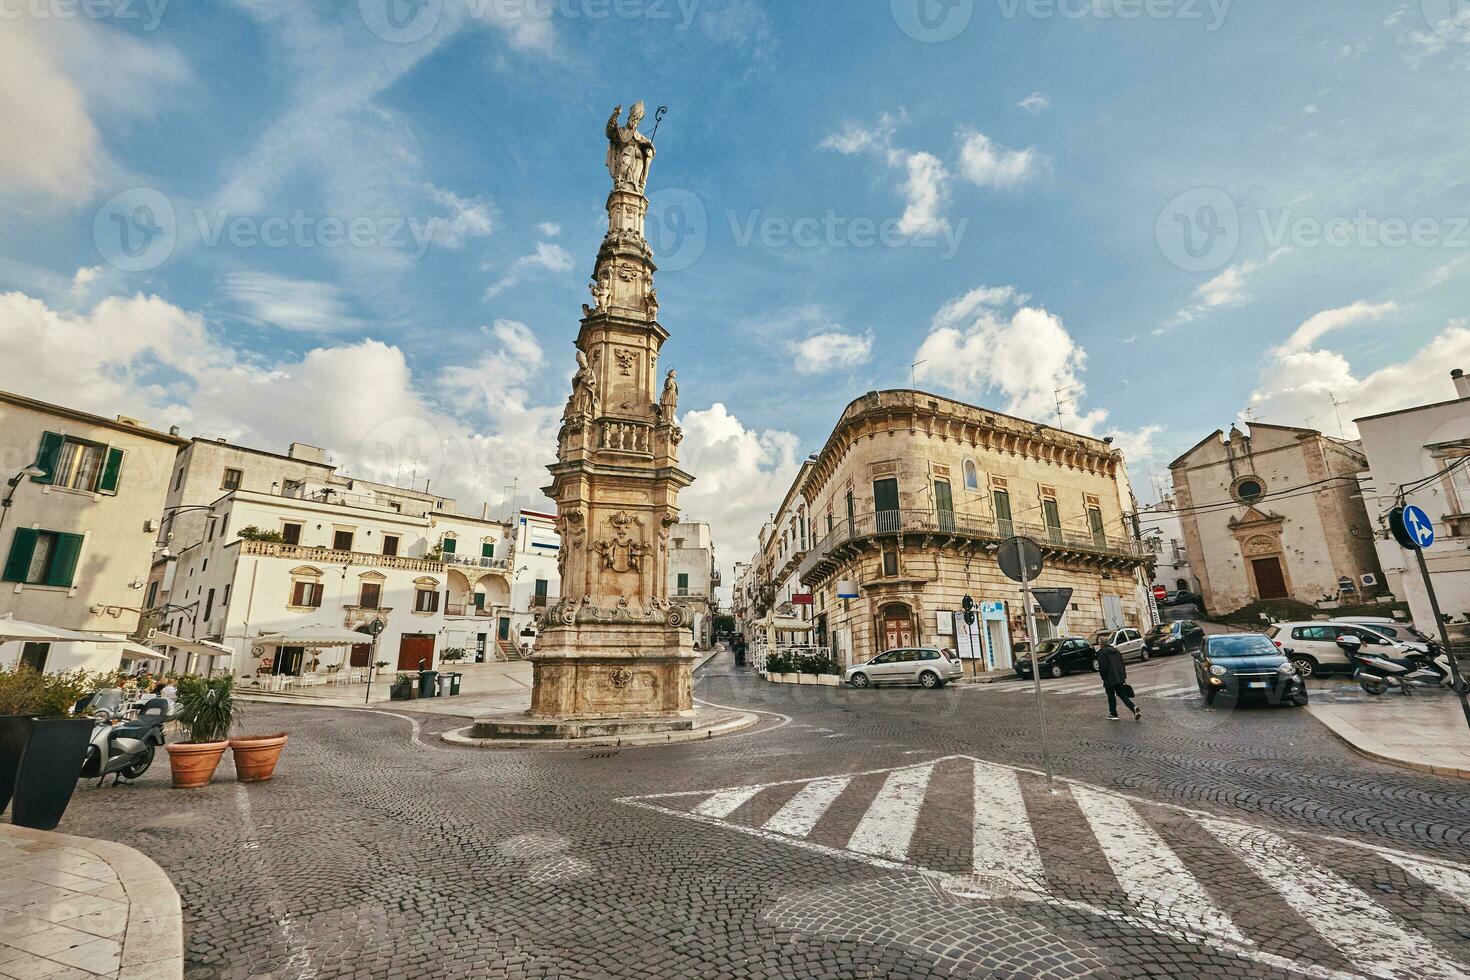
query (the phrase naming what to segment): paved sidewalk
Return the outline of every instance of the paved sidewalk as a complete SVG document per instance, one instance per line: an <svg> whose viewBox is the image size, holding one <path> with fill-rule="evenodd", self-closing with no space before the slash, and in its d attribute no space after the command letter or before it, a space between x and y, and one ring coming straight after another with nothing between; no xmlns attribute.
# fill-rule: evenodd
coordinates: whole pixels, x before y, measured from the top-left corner
<svg viewBox="0 0 1470 980"><path fill-rule="evenodd" d="M237 686L237 694L247 701L326 707L370 708L391 711L406 711L467 717L526 710L530 704L532 680L532 664L526 661L463 665L452 669L463 674L460 696L393 701L388 697L395 673L387 672L373 683L370 692L367 685L328 685L294 689L288 692L270 692L254 689L248 683Z"/></svg>
<svg viewBox="0 0 1470 980"><path fill-rule="evenodd" d="M121 844L0 824L0 976L17 980L77 980L101 977L123 980L175 980L183 975L182 915L179 894L159 866L138 851Z"/></svg>
<svg viewBox="0 0 1470 980"><path fill-rule="evenodd" d="M1470 779L1470 733L1459 700L1452 696L1419 695L1411 699L1396 695L1385 695L1380 699L1360 704L1311 704L1307 710L1341 739L1362 754L1378 761L1440 775Z"/></svg>

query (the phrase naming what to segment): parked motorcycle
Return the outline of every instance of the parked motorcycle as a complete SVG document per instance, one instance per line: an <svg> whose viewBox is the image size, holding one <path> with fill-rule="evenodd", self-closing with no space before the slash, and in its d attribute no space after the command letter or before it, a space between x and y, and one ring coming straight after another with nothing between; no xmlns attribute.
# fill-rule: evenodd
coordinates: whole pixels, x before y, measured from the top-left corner
<svg viewBox="0 0 1470 980"><path fill-rule="evenodd" d="M1425 654L1414 654L1398 659L1372 650L1364 650L1361 638L1343 634L1337 641L1355 667L1354 676L1362 690L1371 695L1378 696L1390 689L1396 689L1406 696L1411 696L1413 687L1453 687L1453 680L1446 655L1435 657Z"/></svg>
<svg viewBox="0 0 1470 980"><path fill-rule="evenodd" d="M95 707L90 712L96 722L80 777L99 779L99 786L108 775L115 775L114 785L121 780L136 780L145 774L154 760L157 748L165 744L164 725L177 715L177 710L169 699L155 698L146 703L135 720L118 722L113 710L106 707Z"/></svg>

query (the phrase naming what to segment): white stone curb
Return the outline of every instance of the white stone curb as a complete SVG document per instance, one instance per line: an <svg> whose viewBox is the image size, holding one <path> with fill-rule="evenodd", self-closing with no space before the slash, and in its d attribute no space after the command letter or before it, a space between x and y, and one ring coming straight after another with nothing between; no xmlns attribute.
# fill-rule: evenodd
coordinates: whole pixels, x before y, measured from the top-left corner
<svg viewBox="0 0 1470 980"><path fill-rule="evenodd" d="M706 740L751 728L759 722L759 715L743 712L733 718L693 730L651 733L623 736L608 736L573 739L516 739L476 738L468 735L473 726L444 732L439 735L443 741L452 745L507 750L574 750L579 749L637 747Z"/></svg>

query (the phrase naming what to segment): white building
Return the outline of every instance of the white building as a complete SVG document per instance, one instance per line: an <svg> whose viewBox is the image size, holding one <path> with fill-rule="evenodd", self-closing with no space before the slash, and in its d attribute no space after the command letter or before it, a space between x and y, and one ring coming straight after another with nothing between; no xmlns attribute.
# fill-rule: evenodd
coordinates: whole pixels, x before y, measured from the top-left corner
<svg viewBox="0 0 1470 980"><path fill-rule="evenodd" d="M1384 528L1383 516L1396 505L1399 488L1406 488L1405 500L1423 509L1435 525L1438 541L1424 553L1442 613L1461 623L1470 619L1470 458L1470 380L1459 368L1452 372L1454 399L1356 420L1368 465L1362 489L1375 530L1378 558L1392 593L1408 602L1413 621L1428 632L1436 627L1416 557L1400 547Z"/></svg>
<svg viewBox="0 0 1470 980"><path fill-rule="evenodd" d="M513 649L511 601L515 539L505 522L459 514L454 501L422 491L357 480L337 471L320 449L295 442L286 456L197 438L183 452L173 473L165 519L168 547L155 562L147 592L155 625L171 636L219 642L231 651L227 657L181 647L175 659L176 670L206 671L228 666L241 676L310 671L313 661L364 668L372 657L368 644L319 652L260 644L259 636L313 625L352 630L376 620L383 623L376 660L404 669L437 664L444 650L464 649L470 662L502 658Z"/></svg>
<svg viewBox="0 0 1470 980"><path fill-rule="evenodd" d="M557 518L553 514L523 509L516 514L513 530L516 535L514 581L510 611L511 624L508 639L521 651L534 644L536 616L558 600L560 593L560 537L556 529Z"/></svg>
<svg viewBox="0 0 1470 980"><path fill-rule="evenodd" d="M688 607L692 614L692 629L696 650L713 649L716 606L713 589L720 584L720 577L715 565L714 545L710 526L706 523L680 522L670 527L670 541L668 575L668 593L674 601Z"/></svg>
<svg viewBox="0 0 1470 980"><path fill-rule="evenodd" d="M0 614L53 627L106 635L113 643L0 644L0 667L24 662L43 670L113 670L128 666L140 651L121 642L137 629L163 502L175 456L185 441L123 417L110 419L0 391L0 497L8 504L0 509L0 553L4 556L0 602Z"/></svg>
<svg viewBox="0 0 1470 980"><path fill-rule="evenodd" d="M1171 591L1184 591L1199 594L1198 580L1192 572L1177 504L1172 496L1166 496L1163 500L1143 508L1139 515L1139 536L1145 547L1151 551L1156 561L1151 585Z"/></svg>

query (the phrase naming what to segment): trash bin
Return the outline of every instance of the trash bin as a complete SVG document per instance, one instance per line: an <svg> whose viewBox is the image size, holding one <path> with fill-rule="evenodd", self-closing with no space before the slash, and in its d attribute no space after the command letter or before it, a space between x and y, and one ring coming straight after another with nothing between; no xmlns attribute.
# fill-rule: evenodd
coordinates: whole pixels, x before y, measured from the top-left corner
<svg viewBox="0 0 1470 980"><path fill-rule="evenodd" d="M459 695L461 691L461 684L462 674L458 672L453 672L448 675L450 683L450 688L447 693L451 695Z"/></svg>
<svg viewBox="0 0 1470 980"><path fill-rule="evenodd" d="M422 670L419 675L419 698L429 698L437 696L437 680L439 675L437 671L429 670Z"/></svg>

